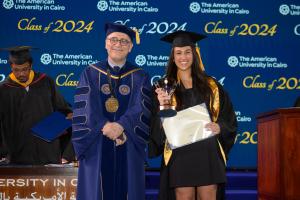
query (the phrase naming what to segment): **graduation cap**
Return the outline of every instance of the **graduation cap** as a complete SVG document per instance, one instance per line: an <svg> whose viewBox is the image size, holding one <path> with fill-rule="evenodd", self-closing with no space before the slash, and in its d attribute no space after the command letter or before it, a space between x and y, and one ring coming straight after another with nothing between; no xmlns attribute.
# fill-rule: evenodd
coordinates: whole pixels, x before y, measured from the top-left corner
<svg viewBox="0 0 300 200"><path fill-rule="evenodd" d="M180 30L166 35L161 38L160 40L170 43L172 43L172 47L179 47L190 46L195 47L199 58L199 66L201 70L201 71L205 71L205 69L202 60L199 47L198 48L197 42L207 37L207 36L193 32L185 31Z"/></svg>
<svg viewBox="0 0 300 200"><path fill-rule="evenodd" d="M204 35L193 32L184 31L180 30L166 35L161 38L160 40L170 43L172 43L172 47L176 47L191 46L195 47L195 43L207 37Z"/></svg>
<svg viewBox="0 0 300 200"><path fill-rule="evenodd" d="M2 48L0 50L5 51L9 51L9 60L12 64L13 63L20 65L26 62L32 62L32 57L30 51L33 49L37 49L37 48L29 46L14 46L16 47Z"/></svg>
<svg viewBox="0 0 300 200"><path fill-rule="evenodd" d="M131 41L135 41L133 40L136 39L136 43L139 44L140 42L139 34L136 28L132 29L127 27L124 25L117 23L110 23L110 22L105 24L105 30L106 36L114 32L119 32L127 34L130 37Z"/></svg>
<svg viewBox="0 0 300 200"><path fill-rule="evenodd" d="M33 135L42 139L48 142L52 142L52 141L60 136L66 132L64 131L70 127L72 123L70 119L66 119L65 115L59 112L54 112L44 118L36 124L31 128L32 132Z"/></svg>

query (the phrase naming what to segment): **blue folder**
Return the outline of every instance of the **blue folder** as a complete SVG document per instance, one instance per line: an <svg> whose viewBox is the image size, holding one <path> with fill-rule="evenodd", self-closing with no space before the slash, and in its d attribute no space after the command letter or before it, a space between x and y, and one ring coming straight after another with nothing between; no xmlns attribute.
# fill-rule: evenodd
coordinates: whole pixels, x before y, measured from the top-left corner
<svg viewBox="0 0 300 200"><path fill-rule="evenodd" d="M33 135L38 137L48 142L52 141L63 134L65 130L71 127L72 122L68 119L66 119L65 115L59 112L54 112L44 118L36 124L31 128L32 132Z"/></svg>

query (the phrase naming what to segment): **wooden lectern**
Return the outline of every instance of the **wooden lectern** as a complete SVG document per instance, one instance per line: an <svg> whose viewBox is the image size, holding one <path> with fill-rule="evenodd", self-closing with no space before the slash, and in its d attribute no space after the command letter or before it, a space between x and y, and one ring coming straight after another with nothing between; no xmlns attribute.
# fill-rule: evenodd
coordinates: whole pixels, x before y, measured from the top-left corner
<svg viewBox="0 0 300 200"><path fill-rule="evenodd" d="M257 124L258 136L258 200L300 200L300 108L287 108L285 109L280 109L270 112L261 114L257 118L258 126Z"/></svg>
<svg viewBox="0 0 300 200"><path fill-rule="evenodd" d="M0 200L57 200L76 200L77 175L78 171L78 167L73 167L61 165L55 165L58 167L34 166L0 166Z"/></svg>

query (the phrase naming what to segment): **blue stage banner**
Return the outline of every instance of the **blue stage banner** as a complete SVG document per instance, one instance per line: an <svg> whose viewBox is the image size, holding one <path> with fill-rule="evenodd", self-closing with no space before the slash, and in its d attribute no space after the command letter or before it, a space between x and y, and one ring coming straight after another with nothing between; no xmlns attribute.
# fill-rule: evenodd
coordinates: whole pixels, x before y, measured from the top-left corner
<svg viewBox="0 0 300 200"><path fill-rule="evenodd" d="M215 77L224 87L231 97L239 125L236 141L229 158L228 167L233 168L257 168L257 139L256 116L261 113L279 108L291 107L300 91L300 58L299 54L300 44L300 2L295 1L271 0L262 1L256 0L251 1L231 0L225 2L215 0L195 1L179 0L175 1L167 0L162 1L156 0L133 1L129 0L122 1L114 0L74 1L52 0L0 0L0 47L7 47L19 45L29 45L40 48L33 51L34 63L34 70L47 73L54 79L59 90L69 102L73 104L73 97L80 73L87 65L106 58L104 26L104 22L117 22L138 29L141 39L141 44L135 46L128 59L137 65L145 69L151 76L152 82L162 77L165 72L165 67L169 57L171 46L159 40L161 36L179 30L193 31L205 34L209 37L199 43L201 54L207 73ZM11 73L6 52L0 52L0 83ZM160 158L147 160L150 167L160 167Z"/></svg>

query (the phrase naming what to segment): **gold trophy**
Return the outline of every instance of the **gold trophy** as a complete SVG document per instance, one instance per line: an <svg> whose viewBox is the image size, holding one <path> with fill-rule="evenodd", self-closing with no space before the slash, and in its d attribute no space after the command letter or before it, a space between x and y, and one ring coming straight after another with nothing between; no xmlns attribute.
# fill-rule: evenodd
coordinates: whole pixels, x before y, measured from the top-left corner
<svg viewBox="0 0 300 200"><path fill-rule="evenodd" d="M168 96L172 97L173 93L174 93L177 86L177 82L175 80L169 79L165 77L166 78L161 79L154 83L154 86L157 88L161 88L166 92ZM162 105L160 105L160 110L157 114L161 117L172 117L176 115L177 113L175 106L176 105L172 105L172 100L171 100Z"/></svg>

